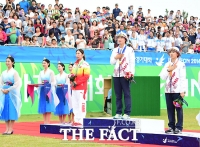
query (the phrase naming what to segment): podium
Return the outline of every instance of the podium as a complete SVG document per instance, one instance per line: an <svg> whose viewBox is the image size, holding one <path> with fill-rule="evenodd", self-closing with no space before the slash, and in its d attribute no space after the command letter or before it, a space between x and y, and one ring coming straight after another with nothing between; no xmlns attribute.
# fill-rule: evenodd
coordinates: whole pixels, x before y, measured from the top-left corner
<svg viewBox="0 0 200 147"><path fill-rule="evenodd" d="M131 82L131 93L132 103L131 116L159 116L160 114L160 77L158 76L135 76L134 79L137 82L135 83ZM112 116L114 116L116 112L116 99L112 77L108 77L104 79L104 101L109 89L112 87L112 93L111 104L110 108L112 113ZM123 102L123 107L124 105L124 100ZM111 87L110 85L111 83Z"/></svg>

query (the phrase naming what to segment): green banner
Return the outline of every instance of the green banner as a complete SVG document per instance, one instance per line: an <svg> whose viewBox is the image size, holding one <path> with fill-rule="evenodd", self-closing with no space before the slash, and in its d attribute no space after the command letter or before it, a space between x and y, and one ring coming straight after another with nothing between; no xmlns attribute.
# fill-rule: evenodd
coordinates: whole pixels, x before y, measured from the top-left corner
<svg viewBox="0 0 200 147"><path fill-rule="evenodd" d="M88 81L88 89L87 96L88 94L87 105L87 111L90 112L99 112L103 111L104 98L103 95L103 78L105 77L112 76L113 70L113 66L109 65L91 65L91 75L89 80ZM23 84L21 89L22 99L23 104L21 112L23 114L37 114L38 106L37 88L36 90L35 88L35 103L32 105L30 97L27 97L27 84L32 83L37 83L39 73L43 68L41 63L16 63L15 68L18 72L21 78L22 78ZM200 99L200 88L198 84L198 79L197 81L199 69L198 67L187 67L187 85L188 89L186 98L185 98L189 105L188 109L189 108L198 108L200 107L199 103ZM136 68L136 72L135 76L158 76L162 68L163 67L155 66L137 66ZM161 86L161 108L166 108L165 102L164 91L164 81L161 81L160 88ZM0 72L1 72L7 69L5 62L1 62L3 63L0 63ZM57 65L58 64L51 64L51 69L56 73L54 74L58 74ZM68 67L67 63L65 67ZM69 73L67 68L67 73Z"/></svg>

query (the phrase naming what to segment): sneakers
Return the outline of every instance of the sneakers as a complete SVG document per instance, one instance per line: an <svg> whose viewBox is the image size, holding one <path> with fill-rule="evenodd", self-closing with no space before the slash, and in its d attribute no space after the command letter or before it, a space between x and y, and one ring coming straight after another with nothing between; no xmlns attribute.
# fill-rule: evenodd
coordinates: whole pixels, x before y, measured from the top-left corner
<svg viewBox="0 0 200 147"><path fill-rule="evenodd" d="M174 134L182 134L182 131L176 128L174 132Z"/></svg>
<svg viewBox="0 0 200 147"><path fill-rule="evenodd" d="M126 114L123 115L123 116L120 114L116 114L114 117L114 119L130 119L130 116Z"/></svg>
<svg viewBox="0 0 200 147"><path fill-rule="evenodd" d="M122 115L121 114L117 114L112 118L115 119L122 119Z"/></svg>
<svg viewBox="0 0 200 147"><path fill-rule="evenodd" d="M130 116L126 114L124 114L122 118L123 119L130 119Z"/></svg>
<svg viewBox="0 0 200 147"><path fill-rule="evenodd" d="M174 131L170 126L169 129L164 132L167 134L173 134L174 132Z"/></svg>

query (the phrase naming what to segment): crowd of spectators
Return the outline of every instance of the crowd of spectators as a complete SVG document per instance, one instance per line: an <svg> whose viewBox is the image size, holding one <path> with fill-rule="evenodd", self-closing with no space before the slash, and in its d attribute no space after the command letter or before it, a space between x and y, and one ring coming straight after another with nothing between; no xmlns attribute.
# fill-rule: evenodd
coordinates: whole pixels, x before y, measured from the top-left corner
<svg viewBox="0 0 200 147"><path fill-rule="evenodd" d="M91 12L88 10L81 11L78 7L74 11L69 8L65 8L63 4L59 3L59 0L55 0L55 5L50 4L47 6L38 2L38 4L35 0L29 1L22 0L18 4L14 4L14 0L6 0L6 5L0 4L0 45L10 44L15 44L25 46L38 46L59 47L85 49L85 48L106 49L111 49L117 46L116 34L121 32L126 33L129 38L127 44L133 47L134 50L155 51L166 51L173 46L177 47L184 53L200 53L200 23L198 17L191 16L188 18L182 15L180 9L175 12L172 10L164 16L152 16L149 8L146 13L141 6L136 10L133 5L129 6L126 12L122 12L117 3L112 10L108 7L96 8L95 12Z"/></svg>

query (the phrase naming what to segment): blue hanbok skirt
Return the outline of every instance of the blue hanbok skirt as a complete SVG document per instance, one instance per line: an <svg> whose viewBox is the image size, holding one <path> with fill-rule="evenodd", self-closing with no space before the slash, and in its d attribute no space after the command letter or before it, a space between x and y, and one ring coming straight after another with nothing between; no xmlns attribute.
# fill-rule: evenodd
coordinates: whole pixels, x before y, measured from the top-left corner
<svg viewBox="0 0 200 147"><path fill-rule="evenodd" d="M55 115L63 115L71 113L69 111L69 107L67 99L65 97L62 87L57 87L56 92L56 93L58 97L60 102L57 106L56 108Z"/></svg>
<svg viewBox="0 0 200 147"><path fill-rule="evenodd" d="M6 121L11 120L16 120L14 121L18 120L18 115L15 107L10 97L9 93L1 96L5 96L4 108L3 109L2 113L0 117L0 120ZM8 85L6 85L2 87L4 88L2 89L7 89L11 86Z"/></svg>
<svg viewBox="0 0 200 147"><path fill-rule="evenodd" d="M50 100L47 96L47 94L45 90L45 86L41 86L40 91L39 105L38 109L38 113L43 114L49 112L55 112L54 98L52 92L51 93Z"/></svg>

